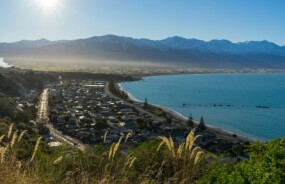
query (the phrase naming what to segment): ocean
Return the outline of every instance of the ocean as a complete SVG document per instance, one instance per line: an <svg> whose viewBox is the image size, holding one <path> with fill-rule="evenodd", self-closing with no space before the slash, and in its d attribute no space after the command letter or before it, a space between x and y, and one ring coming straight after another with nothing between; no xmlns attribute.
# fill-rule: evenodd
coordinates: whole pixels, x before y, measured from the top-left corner
<svg viewBox="0 0 285 184"><path fill-rule="evenodd" d="M220 128L230 132L264 141L285 136L285 74L193 74L185 75L172 75L145 77L143 80L139 81L121 83L120 86L134 98L140 101L144 101L147 97L148 102L152 104L162 105L179 113L187 118L191 113L195 120L199 121L200 117L203 116L206 124L212 126Z"/></svg>

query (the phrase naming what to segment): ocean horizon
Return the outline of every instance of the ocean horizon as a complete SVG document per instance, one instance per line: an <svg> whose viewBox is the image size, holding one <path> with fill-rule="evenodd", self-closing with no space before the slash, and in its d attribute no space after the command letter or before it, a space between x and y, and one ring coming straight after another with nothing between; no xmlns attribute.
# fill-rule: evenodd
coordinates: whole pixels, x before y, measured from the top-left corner
<svg viewBox="0 0 285 184"><path fill-rule="evenodd" d="M140 101L147 99L149 103L166 107L186 118L191 114L197 122L202 115L206 121L206 125L214 127L243 136L264 141L285 136L285 119L284 115L285 111L285 74L186 74L184 75L169 75L145 77L142 81L124 82L120 83L121 88L127 92L131 98Z"/></svg>

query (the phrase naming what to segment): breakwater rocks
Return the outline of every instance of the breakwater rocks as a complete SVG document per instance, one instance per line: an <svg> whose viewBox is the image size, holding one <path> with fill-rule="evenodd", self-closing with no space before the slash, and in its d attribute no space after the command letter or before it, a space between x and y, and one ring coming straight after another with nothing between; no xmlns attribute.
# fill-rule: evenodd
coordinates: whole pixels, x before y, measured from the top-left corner
<svg viewBox="0 0 285 184"><path fill-rule="evenodd" d="M181 103L183 104L179 107L192 107L190 106L195 107L253 107L263 109L268 109L271 107L267 106L259 105L254 106L242 105L237 105L237 106L229 104L193 104Z"/></svg>

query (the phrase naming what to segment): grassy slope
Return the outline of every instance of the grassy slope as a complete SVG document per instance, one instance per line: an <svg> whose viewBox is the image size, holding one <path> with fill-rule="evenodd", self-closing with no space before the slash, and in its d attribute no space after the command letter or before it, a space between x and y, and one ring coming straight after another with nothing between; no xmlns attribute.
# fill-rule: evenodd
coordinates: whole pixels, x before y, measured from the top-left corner
<svg viewBox="0 0 285 184"><path fill-rule="evenodd" d="M98 145L84 153L80 152L73 148L64 146L57 148L50 149L44 141L37 141L40 135L36 133L25 133L23 137L19 140L20 134L25 130L16 124L10 129L8 120L0 120L0 183L66 183L70 184L77 183L175 183L255 183L284 183L285 163L285 139L274 140L266 144L256 143L250 147L251 156L248 160L242 161L235 165L227 162L212 158L210 163L206 154L197 162L198 152L193 151L187 151L185 144L179 148L171 146L171 139L163 138L164 145L158 150L160 142L155 140L144 143L135 148L130 148L127 154L123 154L119 151L124 149L126 145L122 142L109 147ZM192 158L193 153L196 156ZM4 139L1 135L5 135Z"/></svg>
<svg viewBox="0 0 285 184"><path fill-rule="evenodd" d="M0 183L26 182L43 183L112 183L151 183L158 182L167 183L173 180L179 183L184 180L189 183L199 176L201 168L203 168L202 162L194 164L195 157L189 159L192 152L184 150L182 157L174 156L169 148L174 148L165 142L165 146L158 150L159 141L153 141L140 145L139 147L130 149L127 155L120 152L126 145L122 142L115 144L109 147L98 145L84 153L80 152L73 148L63 146L63 147L51 149L47 146L45 142L40 142L39 146L37 146L38 135L27 135L18 142L19 135L23 130L16 129L14 125L13 129L5 127L8 133L4 133L5 136L1 143L0 154L0 158L4 158L0 163Z"/></svg>

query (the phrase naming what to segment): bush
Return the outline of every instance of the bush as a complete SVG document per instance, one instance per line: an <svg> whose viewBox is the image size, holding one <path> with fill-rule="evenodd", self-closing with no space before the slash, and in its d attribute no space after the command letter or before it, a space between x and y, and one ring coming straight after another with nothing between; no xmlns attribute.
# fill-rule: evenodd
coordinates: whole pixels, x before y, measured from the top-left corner
<svg viewBox="0 0 285 184"><path fill-rule="evenodd" d="M250 158L239 163L235 165L229 163L223 164L215 164L215 167L209 169L209 173L204 176L200 181L200 183L237 183L235 184L244 183L277 183L285 183L285 139L278 139L269 142L265 144L261 143L255 143L250 146L248 151L250 152Z"/></svg>

